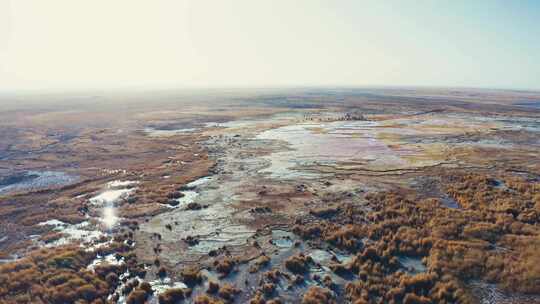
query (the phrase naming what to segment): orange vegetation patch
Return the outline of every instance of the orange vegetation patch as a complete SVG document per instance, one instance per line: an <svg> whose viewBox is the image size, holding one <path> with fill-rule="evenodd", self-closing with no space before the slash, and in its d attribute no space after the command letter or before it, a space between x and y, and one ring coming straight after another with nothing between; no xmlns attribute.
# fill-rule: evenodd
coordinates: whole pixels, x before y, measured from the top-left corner
<svg viewBox="0 0 540 304"><path fill-rule="evenodd" d="M346 297L356 303L392 302L397 303L464 303L476 301L465 287L472 280L494 282L509 291L536 294L540 293L540 257L537 253L540 247L539 209L539 184L514 177L495 183L490 177L470 174L464 175L447 175L445 185L448 193L457 200L462 208L454 209L446 207L437 199L418 200L414 195L395 192L366 195L367 203L347 206L330 218L322 219L316 215L298 220L293 232L312 242L322 241L336 247L356 254L349 263L334 263L329 266L337 274L353 273L359 278L347 284L345 289ZM399 260L403 256L415 259L426 266L426 272L408 273Z"/></svg>
<svg viewBox="0 0 540 304"><path fill-rule="evenodd" d="M95 272L86 270L86 266L95 258L96 253L86 252L76 247L65 247L52 250L39 250L18 261L0 266L0 297L3 303L72 303L82 300L86 303L104 303L107 297L117 284L117 275L124 271L125 266L118 266L103 268L97 267Z"/></svg>

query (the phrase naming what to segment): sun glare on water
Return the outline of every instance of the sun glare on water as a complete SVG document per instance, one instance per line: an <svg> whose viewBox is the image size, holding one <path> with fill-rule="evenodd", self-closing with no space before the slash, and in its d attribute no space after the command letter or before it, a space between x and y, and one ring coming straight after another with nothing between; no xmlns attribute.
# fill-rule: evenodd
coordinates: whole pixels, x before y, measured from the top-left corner
<svg viewBox="0 0 540 304"><path fill-rule="evenodd" d="M103 222L108 229L109 229L113 228L118 221L118 216L117 218L116 213L114 207L110 206L103 208L103 213L102 218Z"/></svg>

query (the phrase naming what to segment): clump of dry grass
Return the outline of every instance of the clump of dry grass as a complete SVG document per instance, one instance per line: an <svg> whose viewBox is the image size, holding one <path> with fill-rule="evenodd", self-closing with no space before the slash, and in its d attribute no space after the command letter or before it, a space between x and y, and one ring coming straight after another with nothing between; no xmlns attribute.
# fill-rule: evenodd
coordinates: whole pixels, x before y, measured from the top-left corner
<svg viewBox="0 0 540 304"><path fill-rule="evenodd" d="M206 295L199 295L195 298L194 303L195 304L224 304L224 302L220 300L210 296Z"/></svg>
<svg viewBox="0 0 540 304"><path fill-rule="evenodd" d="M259 257L254 261L250 267L249 272L254 273L258 272L258 271L264 267L269 265L271 260L268 256L264 255L262 255Z"/></svg>
<svg viewBox="0 0 540 304"><path fill-rule="evenodd" d="M98 301L105 301L111 290L116 287L118 281L113 278L124 270L126 266L105 266L97 267L95 272L86 270L86 266L95 258L96 253L86 252L75 246L69 246L60 248L39 250L16 262L0 265L0 297L4 303L18 303L22 302L41 303L71 303L82 300L89 302Z"/></svg>
<svg viewBox="0 0 540 304"><path fill-rule="evenodd" d="M223 258L223 259L215 261L214 263L217 273L218 271L223 278L233 271L236 264L236 261L231 258L227 257Z"/></svg>
<svg viewBox="0 0 540 304"><path fill-rule="evenodd" d="M302 304L329 304L336 303L332 291L329 290L325 288L318 287L314 286L316 287L310 287L306 293L304 295L302 299Z"/></svg>
<svg viewBox="0 0 540 304"><path fill-rule="evenodd" d="M183 282L189 286L193 286L198 284L202 281L202 277L200 273L200 269L196 267L186 267L181 271L181 275Z"/></svg>
<svg viewBox="0 0 540 304"><path fill-rule="evenodd" d="M174 304L184 300L185 299L189 296L189 291L187 291L181 288L171 288L160 294L159 294L158 298L159 304Z"/></svg>
<svg viewBox="0 0 540 304"><path fill-rule="evenodd" d="M219 288L218 293L219 297L220 297L228 301L232 301L241 291L232 285L227 283L225 283Z"/></svg>
<svg viewBox="0 0 540 304"><path fill-rule="evenodd" d="M310 266L313 262L312 258L301 253L296 255L295 255L288 258L285 262L285 267L290 271L296 274L302 274L308 272Z"/></svg>
<svg viewBox="0 0 540 304"><path fill-rule="evenodd" d="M436 199L419 200L412 192L389 192L366 195L368 211L347 206L330 217L320 217L318 211L311 212L312 217L298 220L293 232L312 242L325 242L330 245L357 254L347 265L334 262L330 265L332 270L340 275L355 274L360 278L346 285L345 291L347 298L356 303L390 302L399 303L465 303L473 301L465 289L465 282L472 279L496 282L508 290L527 293L539 293L540 271L539 249L540 231L538 224L540 220L540 184L512 177L502 179L502 183L481 174L451 174L444 177L446 192L459 203L461 209L449 209ZM422 260L427 267L427 272L414 275L405 273L405 269L398 261L399 256L415 257ZM301 269L302 263L295 262L293 268Z"/></svg>

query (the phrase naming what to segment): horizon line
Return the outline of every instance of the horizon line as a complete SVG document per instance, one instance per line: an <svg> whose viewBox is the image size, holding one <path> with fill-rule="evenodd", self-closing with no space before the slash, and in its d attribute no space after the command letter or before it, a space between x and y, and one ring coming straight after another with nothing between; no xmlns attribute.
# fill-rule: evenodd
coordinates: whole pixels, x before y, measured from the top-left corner
<svg viewBox="0 0 540 304"><path fill-rule="evenodd" d="M89 87L85 88L81 87L75 88L40 88L18 89L0 89L0 95L36 95L43 94L52 95L99 92L104 93L126 93L130 91L137 92L148 92L193 91L201 91L206 90L215 91L236 90L234 91L263 90L283 90L340 89L348 90L361 89L415 89L448 90L454 89L465 90L504 91L531 93L540 93L540 88L514 87L472 86L428 85L397 85L379 84L361 85L345 84L341 85L317 84L305 85L248 85L244 86L236 85L212 86L199 85L183 86L164 85L162 86L148 86L132 85L109 87Z"/></svg>

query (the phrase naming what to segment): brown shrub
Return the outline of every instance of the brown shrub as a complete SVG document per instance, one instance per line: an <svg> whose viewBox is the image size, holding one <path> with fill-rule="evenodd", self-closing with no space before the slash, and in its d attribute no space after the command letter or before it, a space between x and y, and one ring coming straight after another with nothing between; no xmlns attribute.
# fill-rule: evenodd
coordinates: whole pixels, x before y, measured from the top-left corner
<svg viewBox="0 0 540 304"><path fill-rule="evenodd" d="M254 296L250 299L249 304L266 304L266 302L263 295L260 291L257 291Z"/></svg>
<svg viewBox="0 0 540 304"><path fill-rule="evenodd" d="M220 273L223 276L227 276L233 270L236 263L233 259L227 257L215 262L216 271Z"/></svg>
<svg viewBox="0 0 540 304"><path fill-rule="evenodd" d="M208 284L208 286L207 293L212 294L214 294L218 292L219 288L220 287L218 283L213 281L209 281Z"/></svg>
<svg viewBox="0 0 540 304"><path fill-rule="evenodd" d="M161 266L158 271L157 274L160 278L163 278L167 276L167 271L165 267Z"/></svg>
<svg viewBox="0 0 540 304"><path fill-rule="evenodd" d="M126 304L144 304L146 301L149 295L145 290L139 288L135 288L129 295L126 300Z"/></svg>
<svg viewBox="0 0 540 304"><path fill-rule="evenodd" d="M517 258L508 257L503 263L505 266L501 276L503 282L503 286L508 289L525 293L540 294L540 235L535 238L528 238L528 242L521 247Z"/></svg>
<svg viewBox="0 0 540 304"><path fill-rule="evenodd" d="M293 284L298 285L305 283L303 282L305 281L303 276L299 275L295 275L294 277L293 275L292 282Z"/></svg>
<svg viewBox="0 0 540 304"><path fill-rule="evenodd" d="M274 283L278 283L279 281L279 279L282 274L279 270L275 269L273 270L271 270L264 273L263 276L266 280Z"/></svg>
<svg viewBox="0 0 540 304"><path fill-rule="evenodd" d="M211 297L207 295L200 295L196 297L194 301L194 304L224 304L224 302L218 299Z"/></svg>
<svg viewBox="0 0 540 304"><path fill-rule="evenodd" d="M96 253L86 252L77 246L66 246L57 248L43 249L32 252L22 259L14 262L0 265L0 298L2 303L16 303L20 302L39 303L43 302L54 303L69 303L79 301L93 302L101 300L105 301L111 289L115 288L117 283L105 280L105 275L101 276L97 273L86 270L86 266L95 258Z"/></svg>
<svg viewBox="0 0 540 304"><path fill-rule="evenodd" d="M334 283L330 276L329 275L325 275L323 279L323 284L328 288L332 288L334 287Z"/></svg>
<svg viewBox="0 0 540 304"><path fill-rule="evenodd" d="M354 250L360 247L362 244L361 239L367 235L366 231L359 225L347 225L334 229L327 229L324 234L324 239L328 242L339 248L347 250Z"/></svg>
<svg viewBox="0 0 540 304"><path fill-rule="evenodd" d="M249 270L252 273L258 272L260 269L270 264L271 259L267 256L266 255L262 255L254 261Z"/></svg>
<svg viewBox="0 0 540 304"><path fill-rule="evenodd" d="M329 267L332 271L338 275L342 275L340 276L346 275L351 273L349 266L341 263L331 263L329 266Z"/></svg>
<svg viewBox="0 0 540 304"><path fill-rule="evenodd" d="M421 273L413 276L406 275L401 277L400 287L404 288L406 292L412 292L418 294L427 294L435 284L435 282L438 278L438 276L434 274L430 273Z"/></svg>
<svg viewBox="0 0 540 304"><path fill-rule="evenodd" d="M185 299L186 297L184 290L180 288L170 288L172 289L168 289L159 295L158 298L159 304L174 304L179 302Z"/></svg>
<svg viewBox="0 0 540 304"><path fill-rule="evenodd" d="M263 293L268 296L272 295L276 289L276 286L272 283L265 283L261 288Z"/></svg>
<svg viewBox="0 0 540 304"><path fill-rule="evenodd" d="M498 239L501 234L501 230L499 225L490 223L481 222L479 223L474 223L466 225L463 229L463 233L462 233L465 238L475 238L488 241L490 242L494 242Z"/></svg>
<svg viewBox="0 0 540 304"><path fill-rule="evenodd" d="M319 237L321 234L323 229L322 228L319 224L315 223L316 224L306 225L295 225L293 228L293 232L298 235L305 239L311 239Z"/></svg>
<svg viewBox="0 0 540 304"><path fill-rule="evenodd" d="M404 299L403 302L405 304L428 304L432 303L429 298L427 298L423 296L419 296L413 293L410 293L406 294Z"/></svg>
<svg viewBox="0 0 540 304"><path fill-rule="evenodd" d="M106 275L105 279L111 286L117 284L119 279L117 274L115 273L110 273Z"/></svg>
<svg viewBox="0 0 540 304"><path fill-rule="evenodd" d="M150 284L151 283L146 282L142 282L139 284L139 288L143 290L149 294L152 294L153 292L152 288Z"/></svg>
<svg viewBox="0 0 540 304"><path fill-rule="evenodd" d="M313 261L311 257L309 256L305 256L305 255L301 253L296 255L295 255L288 258L285 262L285 267L292 272L296 274L301 274L306 272L309 270L309 266Z"/></svg>
<svg viewBox="0 0 540 304"><path fill-rule="evenodd" d="M321 208L317 208L310 210L310 214L314 215L314 216L326 218L336 215L340 210L338 207L325 207Z"/></svg>
<svg viewBox="0 0 540 304"><path fill-rule="evenodd" d="M306 293L304 295L301 303L304 304L325 304L336 303L334 299L333 300L333 295L331 291L325 288L317 287L310 287Z"/></svg>
<svg viewBox="0 0 540 304"><path fill-rule="evenodd" d="M94 300L98 295L98 293L95 287L91 285L87 284L86 284L77 288L76 293L83 299L90 302Z"/></svg>
<svg viewBox="0 0 540 304"><path fill-rule="evenodd" d="M226 283L225 284L221 286L218 292L218 295L222 298L226 300L231 301L235 298L236 295L240 293L240 290L236 288L233 285Z"/></svg>
<svg viewBox="0 0 540 304"><path fill-rule="evenodd" d="M200 273L200 269L197 267L189 267L183 269L180 274L184 283L189 286L193 286L198 284L202 281L202 277Z"/></svg>

